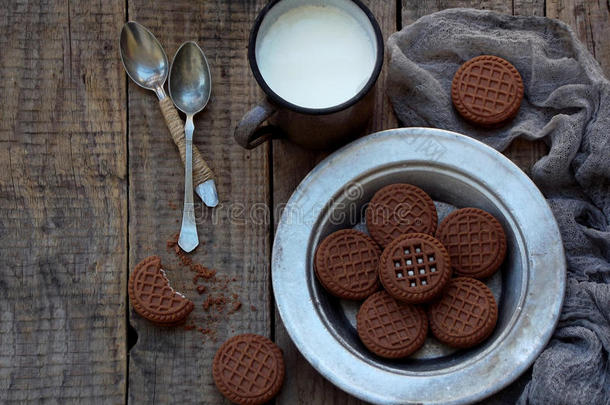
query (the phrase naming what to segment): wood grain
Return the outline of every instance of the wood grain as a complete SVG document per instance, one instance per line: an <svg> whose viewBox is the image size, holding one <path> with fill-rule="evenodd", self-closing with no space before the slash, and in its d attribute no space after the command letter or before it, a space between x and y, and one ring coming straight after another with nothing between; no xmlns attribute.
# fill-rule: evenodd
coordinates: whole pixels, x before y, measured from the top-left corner
<svg viewBox="0 0 610 405"><path fill-rule="evenodd" d="M288 336L280 317L276 313L275 318L275 334L276 342L283 349L287 368L286 382L276 402L280 404L346 404L353 405L363 403L345 393L322 377L300 354ZM330 152L309 151L283 140L275 140L272 147L273 167L273 198L275 227L279 219L282 206L286 203L295 188L306 174L321 160ZM366 134L377 131L397 127L397 121L384 89L387 69L384 65L377 83L375 97L375 112L364 132ZM392 1L381 1L369 0L364 2L375 15L386 41L390 34L396 31L396 4Z"/></svg>
<svg viewBox="0 0 610 405"><path fill-rule="evenodd" d="M179 231L183 198L184 174L178 153L168 134L155 95L129 84L129 265L131 269L138 261L152 254L160 254L172 286L195 302L195 309L187 323L214 330L215 336L181 328L165 329L155 327L131 311L130 320L138 335L137 342L130 352L129 369L129 402L134 404L171 403L219 403L223 399L212 382L211 365L214 353L223 341L235 334L249 332L270 336L270 317L269 260L270 254L269 223L265 209L269 202L269 184L268 145L247 152L234 142L232 132L240 117L256 99L256 85L251 78L245 50L250 26L258 9L262 7L262 1L208 1L194 3L188 0L150 2L143 0L129 0L129 18L144 24L157 36L171 59L182 41L196 40L206 54L212 73L212 97L206 109L195 117L194 142L216 174L220 205L210 210L197 201L196 213L201 244L191 256L197 262L218 270L218 274L230 280L227 292L221 291L211 295L239 293L242 308L230 316L225 312L215 321L208 319L215 313L204 311L202 304L214 287L215 283L207 283L209 291L199 296L192 281L194 275L188 268L178 265L175 255L166 250L166 240Z"/></svg>
<svg viewBox="0 0 610 405"><path fill-rule="evenodd" d="M0 403L119 403L124 401L126 386L126 361L125 292L127 208L126 203L125 83L119 59L116 39L124 18L124 1L89 2L72 0L62 2L0 1L0 115L0 295Z"/></svg>
<svg viewBox="0 0 610 405"><path fill-rule="evenodd" d="M544 7L545 0L513 0L512 5L513 11L513 15L536 16L545 16L545 5Z"/></svg>
<svg viewBox="0 0 610 405"><path fill-rule="evenodd" d="M546 0L546 15L551 18L557 18L570 25L577 34L580 40L585 43L590 51L599 62L606 76L610 78L610 46L608 46L608 41L610 37L610 5L607 0Z"/></svg>
<svg viewBox="0 0 610 405"><path fill-rule="evenodd" d="M402 0L402 26L410 24L422 16L449 8L461 7L491 10L508 14L512 14L512 2L504 0Z"/></svg>

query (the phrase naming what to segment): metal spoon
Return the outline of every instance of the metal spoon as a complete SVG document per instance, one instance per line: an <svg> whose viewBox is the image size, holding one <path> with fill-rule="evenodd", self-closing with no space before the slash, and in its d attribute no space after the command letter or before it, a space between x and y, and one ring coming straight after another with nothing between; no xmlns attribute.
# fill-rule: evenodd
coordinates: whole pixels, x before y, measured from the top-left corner
<svg viewBox="0 0 610 405"><path fill-rule="evenodd" d="M128 75L135 83L144 88L155 92L161 103L167 96L163 88L168 75L168 59L161 45L152 33L143 26L133 21L125 23L121 32L120 44L121 58L125 69ZM196 186L196 192L207 206L214 207L219 203L214 179L210 179Z"/></svg>
<svg viewBox="0 0 610 405"><path fill-rule="evenodd" d="M192 181L192 145L194 128L193 116L205 108L208 102L211 92L211 76L207 60L203 52L195 42L190 41L182 44L178 50L171 65L168 86L169 94L177 108L186 114L185 133L186 138L185 191L184 206L182 226L178 243L181 248L188 252L195 248L199 242L197 234L194 212Z"/></svg>

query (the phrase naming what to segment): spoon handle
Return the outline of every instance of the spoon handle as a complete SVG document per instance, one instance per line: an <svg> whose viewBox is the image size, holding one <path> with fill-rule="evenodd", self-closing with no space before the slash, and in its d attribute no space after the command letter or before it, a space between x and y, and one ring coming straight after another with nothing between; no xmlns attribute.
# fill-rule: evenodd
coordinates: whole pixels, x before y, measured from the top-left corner
<svg viewBox="0 0 610 405"><path fill-rule="evenodd" d="M169 97L163 97L159 102L164 119L175 143L178 148L183 163L185 165L186 145L183 122L179 116L177 111ZM193 164L193 182L195 186L199 186L209 180L213 180L215 176L201 155L197 147L193 146L192 160Z"/></svg>
<svg viewBox="0 0 610 405"><path fill-rule="evenodd" d="M185 185L184 204L182 224L178 244L184 251L189 252L193 250L199 243L196 226L195 217L193 195L192 150L192 143L194 127L193 123L192 116L188 114L185 128L186 148L185 155Z"/></svg>

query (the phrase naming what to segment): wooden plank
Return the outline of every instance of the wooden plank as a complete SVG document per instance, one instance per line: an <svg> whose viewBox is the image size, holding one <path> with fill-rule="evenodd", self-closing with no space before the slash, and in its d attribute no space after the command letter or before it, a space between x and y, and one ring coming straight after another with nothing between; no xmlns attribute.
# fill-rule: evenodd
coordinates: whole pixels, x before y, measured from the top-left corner
<svg viewBox="0 0 610 405"><path fill-rule="evenodd" d="M373 116L370 121L365 133L370 133L386 129L397 128L398 122L385 91L385 86L388 69L388 55L386 51L384 54L385 58L383 67L377 83L375 98L375 108ZM383 35L384 45L390 35L397 31L397 8L393 1L386 1L364 0L363 2L368 6L376 18L380 26Z"/></svg>
<svg viewBox="0 0 610 405"><path fill-rule="evenodd" d="M545 0L513 0L513 15L534 16L545 16Z"/></svg>
<svg viewBox="0 0 610 405"><path fill-rule="evenodd" d="M216 350L225 339L232 335L249 332L270 336L270 290L269 285L270 225L263 212L269 203L269 151L266 145L249 152L237 146L233 139L233 129L242 115L257 99L256 84L251 78L246 52L249 29L263 1L228 1L218 0L193 3L188 0L162 1L130 0L128 17L144 24L157 36L171 59L182 41L196 40L207 55L212 75L212 98L205 110L196 116L194 141L217 175L217 183L221 204L213 210L197 205L198 226L201 244L191 256L194 261L215 269L228 281L227 291L222 291L224 283L206 283L209 291L199 296L193 284L193 273L188 267L180 266L174 254L166 250L166 240L179 230L183 198L184 172L177 152L169 137L154 94L129 83L129 163L130 239L129 262L130 270L140 260L151 254L160 254L172 285L195 302L195 309L187 323L212 330L211 334L204 335L195 329L174 328L167 330L153 326L134 312L130 312L130 321L139 336L137 342L130 352L129 369L129 403L219 403L223 400L213 384L211 365ZM229 316L227 309L218 314L213 308L206 312L202 305L207 296L230 295L237 292L243 307Z"/></svg>
<svg viewBox="0 0 610 405"><path fill-rule="evenodd" d="M2 1L0 5L0 105L0 256L2 264L0 277L0 403L44 402L57 403L119 403L124 401L126 364L125 290L127 209L126 200L125 83L118 55L117 38L124 16L124 1L91 2L73 0L61 2Z"/></svg>
<svg viewBox="0 0 610 405"><path fill-rule="evenodd" d="M284 386L276 402L280 404L359 404L363 402L343 392L325 379L303 358L289 338L278 314L275 313L275 338L279 346L283 349L288 372ZM295 188L306 174L321 160L330 152L309 151L288 142L280 140L274 140L272 149L273 165L273 198L274 212L278 213L289 198ZM384 85L387 71L387 58L386 63L378 80L375 94L375 112L364 133L371 133L376 131L397 127L397 121L386 94ZM371 10L379 23L385 39L392 33L396 31L396 4L391 1L381 1L369 0L364 2ZM280 216L275 214L274 218L276 226Z"/></svg>
<svg viewBox="0 0 610 405"><path fill-rule="evenodd" d="M402 26L410 24L422 16L449 8L462 7L491 10L508 14L512 14L512 2L503 0L402 0Z"/></svg>
<svg viewBox="0 0 610 405"><path fill-rule="evenodd" d="M546 16L553 18L557 18L570 25L577 34L580 40L585 43L590 51L599 62L607 77L610 77L610 48L607 43L610 36L610 7L607 0L546 0Z"/></svg>

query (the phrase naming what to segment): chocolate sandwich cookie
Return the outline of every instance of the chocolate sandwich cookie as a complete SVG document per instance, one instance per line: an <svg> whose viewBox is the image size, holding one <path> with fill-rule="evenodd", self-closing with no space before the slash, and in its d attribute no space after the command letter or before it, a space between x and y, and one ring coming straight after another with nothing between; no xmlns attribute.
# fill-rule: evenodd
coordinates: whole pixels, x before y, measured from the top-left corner
<svg viewBox="0 0 610 405"><path fill-rule="evenodd" d="M400 235L408 233L417 233L434 234L437 224L437 214L435 206L432 200L421 188L408 184L399 183L384 187L375 193L366 210L366 225L373 239L383 248Z"/></svg>
<svg viewBox="0 0 610 405"><path fill-rule="evenodd" d="M384 291L380 291L370 296L363 304L357 313L357 331L361 340L366 347L374 353L384 358L398 358L405 357L415 352L424 344L428 329L428 321L424 310L417 306L397 301Z"/></svg>
<svg viewBox="0 0 610 405"><path fill-rule="evenodd" d="M130 276L128 284L128 291L129 297L135 311L143 317L161 326L174 326L183 323L194 307L193 302L174 290L170 285L164 271L161 267L161 259L157 256L151 256L143 260L137 264Z"/></svg>
<svg viewBox="0 0 610 405"><path fill-rule="evenodd" d="M277 395L283 383L285 372L285 367L282 353L278 346L266 337L254 334L241 334L233 337L226 341L218 350L213 360L212 371L214 382L221 393L232 402L242 405L254 405L266 403Z"/></svg>
<svg viewBox="0 0 610 405"><path fill-rule="evenodd" d="M517 114L523 98L524 88L521 76L515 67L507 61L499 57L490 55L482 55L469 60L460 67L453 78L451 95L454 106L462 117L476 124L484 126L494 126L512 118Z"/></svg>
<svg viewBox="0 0 610 405"><path fill-rule="evenodd" d="M496 325L498 313L496 302L490 289L481 281L467 277L459 277L450 281L443 294L442 298L430 306L428 310L431 331L436 338L446 344L454 347L465 348L475 346L487 338L492 332Z"/></svg>
<svg viewBox="0 0 610 405"><path fill-rule="evenodd" d="M325 238L316 251L314 263L316 276L325 289L335 296L346 299L364 299L379 289L377 268L381 251L374 241L364 233L355 230L349 229L335 232Z"/></svg>
<svg viewBox="0 0 610 405"><path fill-rule="evenodd" d="M446 248L449 254L453 270L456 275L478 278L485 278L491 276L499 267L505 258L507 246L505 234L501 225L492 215L480 209L474 208L462 208L451 213L439 225L436 236Z"/></svg>
<svg viewBox="0 0 610 405"><path fill-rule="evenodd" d="M418 233L400 235L385 248L380 258L379 275L381 283L391 296L401 301L412 303L421 303L429 301L439 295L449 280L452 274L449 256L444 246L436 239L430 235Z"/></svg>

